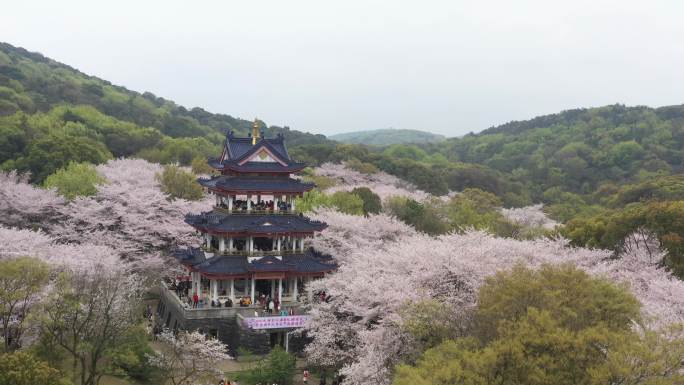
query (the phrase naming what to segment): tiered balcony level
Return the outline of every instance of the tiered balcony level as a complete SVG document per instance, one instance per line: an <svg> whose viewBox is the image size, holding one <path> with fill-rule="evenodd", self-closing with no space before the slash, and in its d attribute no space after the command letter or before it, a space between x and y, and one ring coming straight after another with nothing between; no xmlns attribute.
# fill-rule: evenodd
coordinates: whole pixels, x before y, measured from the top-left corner
<svg viewBox="0 0 684 385"><path fill-rule="evenodd" d="M216 316L229 312L248 318L253 315L243 311L264 309L263 299L269 298L279 305L280 311L296 311L305 298L312 299L309 282L337 268L330 256L322 255L307 247L306 240L326 228L326 224L296 213L296 199L315 186L291 177L306 166L290 159L282 134L269 140L260 136L255 123L252 135L246 138L238 138L228 133L220 158L209 160L209 164L220 174L197 181L210 193L215 195L216 201L213 211L186 216L185 221L202 235L201 248L177 250L176 259L187 268L189 276L176 277L177 282L172 290L165 288L165 293L187 313L185 317ZM245 321L249 328L296 327L301 318L284 319ZM193 300L196 294L199 298L198 304Z"/></svg>

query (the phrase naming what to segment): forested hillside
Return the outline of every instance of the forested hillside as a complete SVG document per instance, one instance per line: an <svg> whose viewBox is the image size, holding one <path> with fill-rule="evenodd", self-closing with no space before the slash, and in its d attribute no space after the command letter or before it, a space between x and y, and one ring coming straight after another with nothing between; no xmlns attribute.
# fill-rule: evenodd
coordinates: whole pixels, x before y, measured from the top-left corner
<svg viewBox="0 0 684 385"><path fill-rule="evenodd" d="M684 275L683 185L677 176L684 168L684 106L654 108L615 105L597 108L572 110L490 128L482 132L432 143L372 146L334 142L324 137L260 123L267 135L284 132L293 158L315 165L345 161L350 168L369 174L381 170L410 182L420 190L437 195L473 189L493 194L505 207L522 207L541 202L553 219L565 224L561 231L576 244L621 249L627 234L644 229L670 251L669 264ZM227 129L246 136L253 122L194 108L190 110L149 93L137 93L85 74L35 53L0 42L0 169L31 173L33 183L42 183L50 175L72 162L102 163L115 157L137 157L160 163L180 163L185 165L217 154ZM430 224L432 206L417 202L405 202L411 209L405 213L409 222ZM444 227L424 226L435 232Z"/></svg>
<svg viewBox="0 0 684 385"><path fill-rule="evenodd" d="M75 69L35 53L0 42L0 163L4 169L15 169L32 172L34 181L39 182L69 161L84 161L100 163L109 158L136 155L153 161L189 163L194 158L216 153L228 129L245 136L253 123L226 115L210 113L200 108L188 109L147 92L141 94L82 73ZM268 127L262 122L263 128L268 135L283 131L290 144L326 143L325 136L302 133L279 127Z"/></svg>
<svg viewBox="0 0 684 385"><path fill-rule="evenodd" d="M386 146L395 144L426 143L438 142L444 139L444 136L423 131L406 129L393 129L382 129L345 133L329 136L329 139L345 143L370 145L379 146Z"/></svg>

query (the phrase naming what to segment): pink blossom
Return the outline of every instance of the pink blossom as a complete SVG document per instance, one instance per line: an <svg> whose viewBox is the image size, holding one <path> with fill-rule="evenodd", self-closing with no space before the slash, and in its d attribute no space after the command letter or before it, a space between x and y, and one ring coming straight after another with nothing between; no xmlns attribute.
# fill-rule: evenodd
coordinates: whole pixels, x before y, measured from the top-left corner
<svg viewBox="0 0 684 385"><path fill-rule="evenodd" d="M383 172L379 172L372 174L364 174L349 168L343 164L326 163L316 168L315 167L314 172L319 175L336 179L340 182L325 191L332 193L338 191L350 191L358 187L367 187L377 194L384 200L391 196L407 196L419 201L427 199L431 196L430 194L418 189L413 185L392 175Z"/></svg>
<svg viewBox="0 0 684 385"><path fill-rule="evenodd" d="M518 208L502 209L500 213L510 221L525 227L541 227L545 229L554 229L559 223L547 217L543 210L543 204L537 204L535 205Z"/></svg>
<svg viewBox="0 0 684 385"><path fill-rule="evenodd" d="M408 304L427 298L437 299L464 313L476 305L477 291L487 276L520 263L535 268L545 264L571 263L588 272L627 285L643 304L643 311L651 326L657 328L670 324L684 322L684 284L659 267L656 263L663 254L646 256L646 248L630 248L638 252L623 255L621 259L613 259L610 251L570 247L563 239L523 241L494 237L483 232L470 232L433 237L422 234L386 215L378 215L367 218L342 214L332 211L320 211L315 218L329 223L330 227L314 240L315 246L335 255L340 265L338 271L312 283L313 290L325 290L330 301L311 305L311 320L306 329L313 339L306 349L309 359L316 364L342 367L348 384L388 384L390 380L389 368L404 357L403 346L411 346L410 337L402 332L401 310Z"/></svg>

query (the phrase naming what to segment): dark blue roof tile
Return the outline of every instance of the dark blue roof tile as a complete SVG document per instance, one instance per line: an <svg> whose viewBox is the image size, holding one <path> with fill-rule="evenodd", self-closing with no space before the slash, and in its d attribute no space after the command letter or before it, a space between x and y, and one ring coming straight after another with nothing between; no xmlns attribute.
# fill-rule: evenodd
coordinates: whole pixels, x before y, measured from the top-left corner
<svg viewBox="0 0 684 385"><path fill-rule="evenodd" d="M321 231L328 226L323 222L315 221L303 216L298 215L268 214L253 215L243 214L230 214L216 210L196 215L188 214L185 218L185 222L200 230L224 233L245 233L262 234L285 233L305 233Z"/></svg>

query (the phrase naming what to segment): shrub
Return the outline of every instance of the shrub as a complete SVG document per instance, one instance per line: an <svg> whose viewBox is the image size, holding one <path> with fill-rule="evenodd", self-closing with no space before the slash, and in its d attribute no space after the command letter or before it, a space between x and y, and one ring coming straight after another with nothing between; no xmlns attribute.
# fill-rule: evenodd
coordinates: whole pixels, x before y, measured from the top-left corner
<svg viewBox="0 0 684 385"><path fill-rule="evenodd" d="M28 352L22 351L18 351L13 353L0 354L0 384L25 385L46 384L65 385L72 383L63 377L59 371L40 360Z"/></svg>
<svg viewBox="0 0 684 385"><path fill-rule="evenodd" d="M200 200L203 196L203 188L196 182L195 177L192 173L186 171L175 165L169 165L164 167L162 173L156 175L157 179L161 184L162 191L169 195L170 197L191 200Z"/></svg>
<svg viewBox="0 0 684 385"><path fill-rule="evenodd" d="M293 377L296 371L296 361L294 356L286 352L281 348L276 346L270 353L253 368L238 375L238 380L250 384L274 384L289 385L293 383Z"/></svg>
<svg viewBox="0 0 684 385"><path fill-rule="evenodd" d="M93 165L86 163L80 163L70 162L67 167L58 170L47 178L44 183L45 188L52 188L56 189L58 193L68 199L73 199L78 196L94 196L97 192L97 185L105 183L106 179L99 174Z"/></svg>
<svg viewBox="0 0 684 385"><path fill-rule="evenodd" d="M196 157L192 160L191 165L192 172L198 175L201 174L210 174L214 171L213 170L208 164L207 159L204 157L200 156Z"/></svg>
<svg viewBox="0 0 684 385"><path fill-rule="evenodd" d="M363 210L365 215L372 214L376 214L380 212L382 208L382 205L380 197L367 187L359 187L352 190L351 193L361 198L363 202Z"/></svg>

